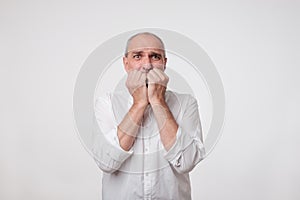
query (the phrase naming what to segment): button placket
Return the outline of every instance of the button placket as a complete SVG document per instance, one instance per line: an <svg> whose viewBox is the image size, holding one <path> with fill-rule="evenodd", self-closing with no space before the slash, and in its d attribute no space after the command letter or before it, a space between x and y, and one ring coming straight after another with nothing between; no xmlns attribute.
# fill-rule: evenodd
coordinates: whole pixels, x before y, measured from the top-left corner
<svg viewBox="0 0 300 200"><path fill-rule="evenodd" d="M150 198L151 192L151 178L148 172L144 173L144 197L146 198Z"/></svg>
<svg viewBox="0 0 300 200"><path fill-rule="evenodd" d="M151 121L151 107L147 107L146 112L145 110L144 117L145 121L144 122L148 125L144 125L144 159L144 166L147 166L143 169L145 169L144 176L144 199L151 199L151 192L152 188L151 181L151 174L148 172L149 168L151 165L150 155L149 155L151 151L150 145L150 141L152 132L151 124L149 127L149 123L153 123L155 122Z"/></svg>

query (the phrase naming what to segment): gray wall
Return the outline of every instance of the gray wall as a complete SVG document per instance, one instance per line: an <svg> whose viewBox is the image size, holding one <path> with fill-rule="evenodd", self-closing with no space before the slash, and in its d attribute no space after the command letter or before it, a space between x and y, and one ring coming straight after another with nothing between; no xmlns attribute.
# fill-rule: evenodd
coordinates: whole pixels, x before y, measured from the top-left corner
<svg viewBox="0 0 300 200"><path fill-rule="evenodd" d="M222 78L226 95L226 120L221 138L212 153L194 169L191 175L194 199L214 200L218 199L239 200L267 199L278 200L286 199L293 200L300 199L299 187L300 183L299 139L299 104L300 100L299 59L300 26L299 1L209 1L205 2L171 1L150 1L146 2L112 1L101 2L73 1L8 1L1 0L0 5L0 98L0 199L7 200L64 200L101 199L101 173L80 143L73 120L72 99L74 85L81 66L90 53L99 45L113 36L125 31L146 27L154 27L174 30L191 38L202 46L214 62Z"/></svg>

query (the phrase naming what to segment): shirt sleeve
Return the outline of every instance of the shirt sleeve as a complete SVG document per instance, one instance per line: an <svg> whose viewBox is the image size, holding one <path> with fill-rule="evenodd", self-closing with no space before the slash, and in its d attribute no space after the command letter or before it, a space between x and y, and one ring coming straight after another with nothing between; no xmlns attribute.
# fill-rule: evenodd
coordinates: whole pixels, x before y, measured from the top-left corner
<svg viewBox="0 0 300 200"><path fill-rule="evenodd" d="M203 143L202 131L198 109L198 105L196 99L190 96L187 104L185 107L184 113L180 122L177 122L179 126L177 132L176 136L176 140L172 147L166 152L165 152L164 156L175 170L179 173L187 173L191 171L205 156L205 149Z"/></svg>
<svg viewBox="0 0 300 200"><path fill-rule="evenodd" d="M120 146L119 141L117 134L117 124L113 112L110 100L109 95L97 98L96 101L94 111L95 109L94 135L95 133L92 150L93 156L99 168L105 172L112 173L120 168L123 162L127 159L133 154L133 150L127 151L123 150Z"/></svg>

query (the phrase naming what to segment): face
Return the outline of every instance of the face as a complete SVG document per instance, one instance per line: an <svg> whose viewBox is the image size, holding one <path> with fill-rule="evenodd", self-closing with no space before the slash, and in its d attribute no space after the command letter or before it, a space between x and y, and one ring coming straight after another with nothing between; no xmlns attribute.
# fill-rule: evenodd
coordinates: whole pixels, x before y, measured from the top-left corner
<svg viewBox="0 0 300 200"><path fill-rule="evenodd" d="M163 70L165 69L165 67L167 59L166 59L164 54L163 47L159 40L153 36L149 35L139 35L134 38L133 38L129 44L127 57L123 57L123 63L126 71L128 72L132 70L138 70L143 72L147 72L152 69L155 68L159 68Z"/></svg>

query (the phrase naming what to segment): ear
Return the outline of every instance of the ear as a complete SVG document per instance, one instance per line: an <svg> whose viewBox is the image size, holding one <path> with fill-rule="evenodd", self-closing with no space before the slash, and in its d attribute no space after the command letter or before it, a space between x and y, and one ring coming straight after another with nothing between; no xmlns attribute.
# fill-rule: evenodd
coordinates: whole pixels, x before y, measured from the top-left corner
<svg viewBox="0 0 300 200"><path fill-rule="evenodd" d="M128 72L129 71L128 64L128 58L124 56L123 59L123 63L125 71Z"/></svg>
<svg viewBox="0 0 300 200"><path fill-rule="evenodd" d="M167 59L168 58L164 58L164 71L166 69Z"/></svg>
<svg viewBox="0 0 300 200"><path fill-rule="evenodd" d="M164 65L166 65L167 61L167 60L166 56L164 60Z"/></svg>

